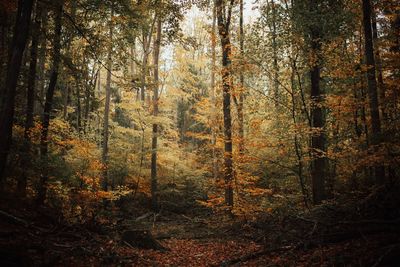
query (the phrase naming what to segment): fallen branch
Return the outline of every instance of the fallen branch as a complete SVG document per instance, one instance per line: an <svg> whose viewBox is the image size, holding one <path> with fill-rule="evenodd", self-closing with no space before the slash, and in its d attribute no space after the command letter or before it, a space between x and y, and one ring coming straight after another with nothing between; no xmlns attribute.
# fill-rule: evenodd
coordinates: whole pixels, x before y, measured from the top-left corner
<svg viewBox="0 0 400 267"><path fill-rule="evenodd" d="M153 216L153 212L149 212L136 218L135 221L138 222L151 216L152 214Z"/></svg>
<svg viewBox="0 0 400 267"><path fill-rule="evenodd" d="M30 224L26 221L17 217L14 216L10 214L0 210L0 217L4 218L6 220L11 223L14 223L22 225L26 227L29 227Z"/></svg>

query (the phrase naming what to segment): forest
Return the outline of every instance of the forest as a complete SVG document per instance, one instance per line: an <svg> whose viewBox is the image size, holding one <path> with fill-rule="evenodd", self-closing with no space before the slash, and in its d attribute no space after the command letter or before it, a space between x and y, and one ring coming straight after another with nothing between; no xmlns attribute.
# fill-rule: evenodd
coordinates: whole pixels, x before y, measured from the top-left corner
<svg viewBox="0 0 400 267"><path fill-rule="evenodd" d="M0 0L0 266L400 266L400 2L395 0Z"/></svg>

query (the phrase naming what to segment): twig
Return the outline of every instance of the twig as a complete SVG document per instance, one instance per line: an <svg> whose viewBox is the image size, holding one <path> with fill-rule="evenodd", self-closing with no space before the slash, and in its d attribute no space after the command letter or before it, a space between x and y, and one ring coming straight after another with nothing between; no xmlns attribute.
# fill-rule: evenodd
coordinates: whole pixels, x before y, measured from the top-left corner
<svg viewBox="0 0 400 267"><path fill-rule="evenodd" d="M26 221L17 217L14 216L10 214L0 210L0 216L4 218L9 222L16 223L22 225L26 227L29 227L30 224Z"/></svg>
<svg viewBox="0 0 400 267"><path fill-rule="evenodd" d="M376 267L381 265L380 264L384 258L385 257L396 247L400 245L400 243L398 244L396 244L389 246L385 253L381 255L377 261L376 261L372 267Z"/></svg>
<svg viewBox="0 0 400 267"><path fill-rule="evenodd" d="M123 241L126 245L133 249L135 249L132 245L125 241Z"/></svg>

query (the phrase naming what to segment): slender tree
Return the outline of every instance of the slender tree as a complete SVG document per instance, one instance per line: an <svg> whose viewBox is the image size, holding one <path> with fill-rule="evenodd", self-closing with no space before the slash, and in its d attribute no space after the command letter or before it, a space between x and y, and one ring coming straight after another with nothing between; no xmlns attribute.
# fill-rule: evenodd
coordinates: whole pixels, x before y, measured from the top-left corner
<svg viewBox="0 0 400 267"><path fill-rule="evenodd" d="M48 168L48 163L47 165L48 157L48 136L50 121L50 117L53 105L53 99L58 77L59 71L59 67L61 59L61 32L62 24L63 4L63 0L56 1L55 14L55 24L53 44L53 57L52 68L50 76L50 80L47 91L43 115L42 120L42 128L40 140L40 151L41 159L44 165L44 168L40 178L40 181L38 193L37 200L39 204L43 204L45 200L47 192Z"/></svg>
<svg viewBox="0 0 400 267"><path fill-rule="evenodd" d="M153 115L156 116L158 115L158 102L159 94L158 90L159 84L159 60L161 43L162 25L161 19L157 18L156 38L154 41L154 52L153 56L154 78L153 101ZM157 176L157 153L158 131L158 124L153 122L152 135L152 142L151 165L151 184L152 206L153 211L158 209L158 196L157 189L158 185Z"/></svg>
<svg viewBox="0 0 400 267"><path fill-rule="evenodd" d="M216 179L218 174L217 158L216 151L216 129L215 125L216 119L216 96L215 98L216 90L215 82L216 68L216 9L215 0L214 0L212 7L212 21L211 44L211 88L210 92L211 104L211 134L212 156L212 162L213 178Z"/></svg>
<svg viewBox="0 0 400 267"><path fill-rule="evenodd" d="M224 168L225 190L225 203L232 208L233 204L233 185L232 187L233 177L232 136L231 102L232 79L231 58L231 53L230 28L232 13L232 9L234 4L234 0L230 0L228 4L226 0L216 0L216 7L218 30L220 38L222 53L222 69L221 73L222 77L223 97L223 107L224 129Z"/></svg>
<svg viewBox="0 0 400 267"><path fill-rule="evenodd" d="M313 193L313 200L314 204L319 204L326 198L325 181L326 183L327 173L326 144L325 127L325 109L323 106L324 94L321 88L321 65L322 61L321 54L321 48L322 44L321 41L322 35L320 27L315 21L310 27L311 47L312 59L310 72L311 92L312 107L311 110L313 132L312 130L311 144L311 148L313 156L311 164L311 173ZM318 12L313 1L310 1L310 14L314 14Z"/></svg>
<svg viewBox="0 0 400 267"><path fill-rule="evenodd" d="M363 16L364 40L365 57L367 66L367 74L368 92L370 112L372 130L371 139L371 144L376 146L380 143L381 133L381 123L379 109L378 91L377 87L376 74L376 70L373 40L371 15L372 13L371 4L370 0L362 0ZM375 169L375 178L376 182L383 182L385 178L385 171L383 166L377 166Z"/></svg>
<svg viewBox="0 0 400 267"><path fill-rule="evenodd" d="M32 26L31 33L30 63L29 64L29 73L27 81L27 97L26 114L24 134L24 141L21 153L21 168L22 172L18 180L17 187L17 192L20 197L26 197L27 175L26 171L28 166L30 166L30 160L29 155L31 148L30 132L34 125L34 115L35 93L37 62L38 45L38 41L40 33L41 7L38 1L36 4L36 12Z"/></svg>
<svg viewBox="0 0 400 267"><path fill-rule="evenodd" d="M9 59L5 82L4 89L2 89L2 96L0 106L0 183L0 191L2 190L5 176L5 169L11 143L12 135L12 128L14 117L14 109L17 83L19 75L22 59L29 33L29 29L31 20L31 14L34 1L32 0L18 0L18 8L12 43L12 48Z"/></svg>
<svg viewBox="0 0 400 267"><path fill-rule="evenodd" d="M113 40L113 22L112 24L114 13L114 7L112 3L111 8L111 12L109 24L109 41L107 61L107 73L105 90L106 92L105 104L104 113L103 132L102 153L102 160L104 167L103 177L102 184L102 189L107 192L108 184L108 154L109 146L108 148L109 134L109 115L110 111L111 89L111 80L113 63L112 62Z"/></svg>
<svg viewBox="0 0 400 267"><path fill-rule="evenodd" d="M244 75L243 71L244 57L244 42L245 38L244 33L244 29L243 0L240 0L239 4L240 6L239 30L239 32L240 54L241 64L239 76L239 85L240 89L239 94L239 99L237 107L238 114L239 134L239 144L238 142L239 153L242 155L244 152L244 109L243 111L244 105Z"/></svg>

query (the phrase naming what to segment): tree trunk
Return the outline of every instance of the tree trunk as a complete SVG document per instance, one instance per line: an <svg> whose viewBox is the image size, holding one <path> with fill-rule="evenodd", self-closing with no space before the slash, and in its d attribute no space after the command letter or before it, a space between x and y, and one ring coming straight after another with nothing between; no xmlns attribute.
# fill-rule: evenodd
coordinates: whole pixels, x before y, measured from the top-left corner
<svg viewBox="0 0 400 267"><path fill-rule="evenodd" d="M154 71L153 109L153 115L156 116L158 115L158 97L159 75L159 58L161 42L161 38L162 24L161 19L158 19L157 24L157 33L156 38L154 42L154 53L153 57ZM157 144L158 126L155 122L153 125L152 147L151 162L151 185L152 207L153 210L158 210L158 206L157 171Z"/></svg>
<svg viewBox="0 0 400 267"><path fill-rule="evenodd" d="M240 15L239 26L240 36L239 34L240 40L239 39L240 45L240 54L241 62L239 78L240 80L240 87L238 107L237 111L238 113L238 122L239 141L238 146L240 155L243 155L244 151L244 113L243 109L244 105L244 75L243 71L244 49L244 27L243 22L244 24L243 11L243 0L240 0Z"/></svg>
<svg viewBox="0 0 400 267"><path fill-rule="evenodd" d="M312 156L313 154L311 165L312 188L313 192L313 204L320 204L326 197L325 183L327 176L326 142L326 139L324 131L325 123L323 103L323 93L320 87L320 69L321 71L320 60L321 44L319 40L320 38L320 34L318 30L314 29L312 31L312 37L311 44L312 52L316 60L311 68L310 74L311 78L311 98L313 102L311 111L312 115L312 124L313 130L311 142Z"/></svg>
<svg viewBox="0 0 400 267"><path fill-rule="evenodd" d="M5 169L9 152L12 136L12 128L14 116L14 109L17 83L19 75L22 59L26 44L29 32L29 29L33 4L33 0L19 0L17 16L12 44L12 50L9 59L4 89L2 91L3 96L0 105L1 110L0 113L0 191L2 191L5 177Z"/></svg>
<svg viewBox="0 0 400 267"><path fill-rule="evenodd" d="M27 176L26 171L30 165L31 161L29 156L31 148L30 132L34 125L34 108L35 92L36 74L37 62L38 42L40 30L41 8L38 2L36 4L36 13L32 27L31 34L31 41L29 73L28 77L27 86L27 96L26 117L24 133L24 142L22 147L21 156L21 160L20 165L22 172L18 180L17 185L17 193L19 197L23 198L26 196Z"/></svg>
<svg viewBox="0 0 400 267"><path fill-rule="evenodd" d="M81 132L81 96L80 84L78 80L76 82L76 104L77 108L76 115L76 128L79 136Z"/></svg>
<svg viewBox="0 0 400 267"><path fill-rule="evenodd" d="M55 89L59 72L59 67L61 58L60 54L61 46L61 34L62 22L63 4L63 0L61 0L56 7L55 22L55 26L53 44L53 64L49 84L46 95L46 99L44 109L42 121L42 128L40 140L40 153L42 162L44 165L43 173L41 174L39 187L37 200L39 204L43 204L45 200L47 192L48 168L47 160L48 152L48 134L54 94Z"/></svg>
<svg viewBox="0 0 400 267"><path fill-rule="evenodd" d="M385 106L386 90L383 78L382 62L380 53L378 36L377 19L375 11L372 9L371 13L372 19L372 25L373 39L375 56L377 71L377 75L379 91L379 94L381 106L381 110L383 122L387 121L387 117L386 110Z"/></svg>
<svg viewBox="0 0 400 267"><path fill-rule="evenodd" d="M0 83L3 83L4 81L5 74L7 61L8 55L7 57L8 51L8 13L4 8L0 8ZM0 88L0 94L4 92L1 91L5 88Z"/></svg>
<svg viewBox="0 0 400 267"><path fill-rule="evenodd" d="M104 115L103 137L102 150L102 161L104 165L104 168L102 184L102 189L107 192L108 184L108 150L109 128L109 112L110 108L111 90L111 82L112 68L113 66L112 61L113 39L113 28L112 21L114 12L113 5L111 8L111 15L109 25L110 23L109 36L109 43L108 54L107 65L106 90L105 108Z"/></svg>
<svg viewBox="0 0 400 267"><path fill-rule="evenodd" d="M274 0L271 0L272 12L272 38L273 58L273 76L274 82L273 80L274 88L275 108L278 109L279 107L280 98L279 91L279 71L277 51L277 41L276 16L276 8Z"/></svg>
<svg viewBox="0 0 400 267"><path fill-rule="evenodd" d="M211 75L211 90L210 94L211 98L211 106L212 104L211 111L211 134L212 156L212 162L213 178L216 179L218 174L217 158L216 151L216 125L215 127L216 119L216 111L215 84L216 62L216 11L215 0L214 0L213 7L212 23L211 44L211 49L212 57L211 62L212 66Z"/></svg>
<svg viewBox="0 0 400 267"><path fill-rule="evenodd" d="M223 106L224 128L224 168L225 190L225 204L232 208L233 204L233 188L232 184L233 180L233 168L232 145L232 131L231 108L231 88L232 84L231 53L231 45L229 32L230 26L231 14L233 3L235 1L231 1L227 12L222 0L216 0L216 7L218 27L220 37L222 53L222 71L221 69L223 92Z"/></svg>
<svg viewBox="0 0 400 267"><path fill-rule="evenodd" d="M46 6L42 5L41 28L41 33L39 43L40 48L38 52L38 74L37 89L39 97L38 96L37 101L36 110L37 114L41 114L43 111L43 104L45 96L45 80L46 62L47 42L47 38L46 31L48 23L48 10Z"/></svg>
<svg viewBox="0 0 400 267"><path fill-rule="evenodd" d="M141 80L141 84L140 99L142 102L143 104L145 101L145 94L146 82L147 68L148 56L148 52L147 37L144 32L143 35L143 50L142 67Z"/></svg>
<svg viewBox="0 0 400 267"><path fill-rule="evenodd" d="M379 145L381 136L381 124L379 110L378 92L377 88L375 60L374 56L373 37L372 33L371 16L371 5L370 0L362 0L363 14L363 18L365 49L365 55L367 67L367 73L368 91L370 111L372 129L371 140L371 145ZM375 169L375 178L376 182L383 182L385 178L385 171L383 166L377 166Z"/></svg>

